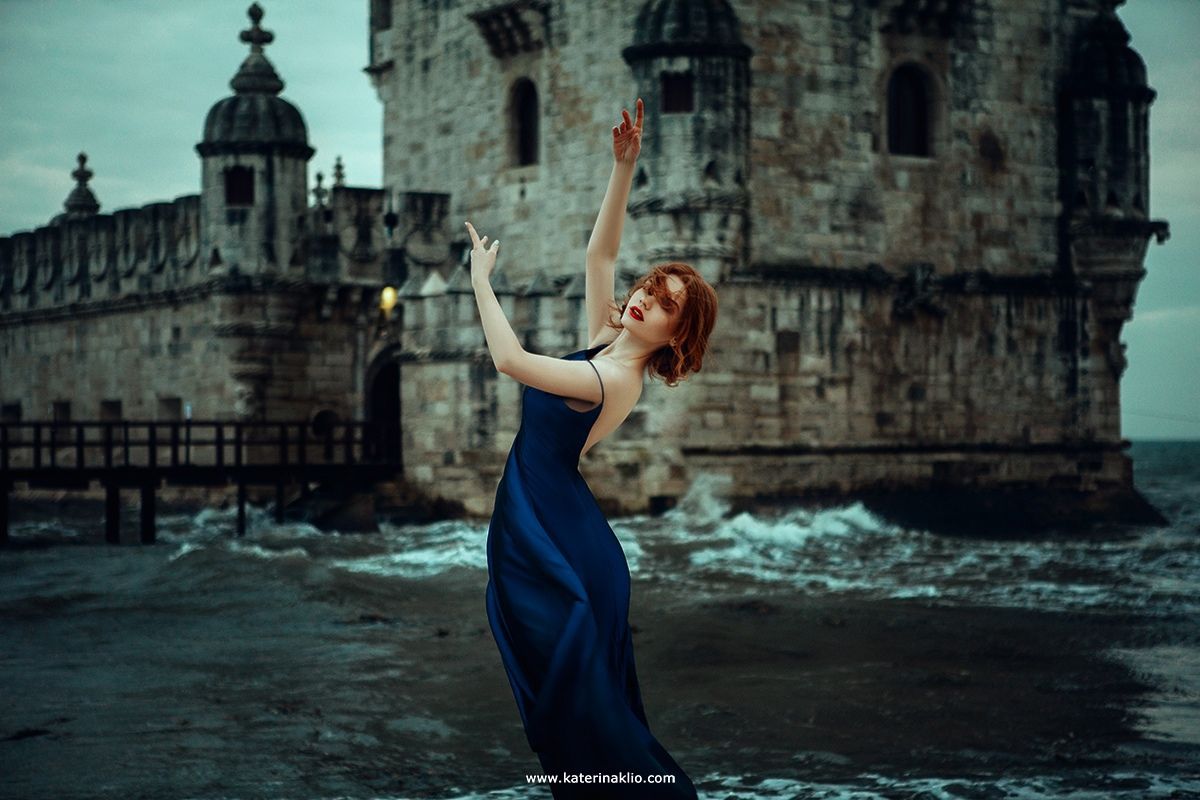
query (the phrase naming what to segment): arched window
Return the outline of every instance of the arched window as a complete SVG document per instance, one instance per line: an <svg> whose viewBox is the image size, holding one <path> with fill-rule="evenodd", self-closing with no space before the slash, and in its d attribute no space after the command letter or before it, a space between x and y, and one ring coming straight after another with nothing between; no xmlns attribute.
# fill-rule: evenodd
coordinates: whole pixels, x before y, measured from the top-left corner
<svg viewBox="0 0 1200 800"><path fill-rule="evenodd" d="M515 138L517 165L522 166L538 163L538 131L539 117L537 91L532 82L527 79L521 79L514 85L512 110L514 123L513 128Z"/></svg>
<svg viewBox="0 0 1200 800"><path fill-rule="evenodd" d="M888 82L887 93L887 134L888 152L899 155L927 156L931 154L930 138L931 124L931 92L928 78L923 70L915 64L907 63L895 68Z"/></svg>
<svg viewBox="0 0 1200 800"><path fill-rule="evenodd" d="M253 169L245 166L234 166L225 170L224 176L225 180L225 201L227 206L254 205L254 176Z"/></svg>

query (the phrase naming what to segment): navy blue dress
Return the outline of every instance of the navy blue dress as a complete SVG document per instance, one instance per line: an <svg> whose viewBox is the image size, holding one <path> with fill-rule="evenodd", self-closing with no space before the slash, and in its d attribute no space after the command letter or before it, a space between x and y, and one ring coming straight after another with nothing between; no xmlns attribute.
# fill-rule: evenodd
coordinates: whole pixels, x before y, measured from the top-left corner
<svg viewBox="0 0 1200 800"><path fill-rule="evenodd" d="M532 750L536 752L545 774L579 773L632 774L643 776L643 783L552 784L554 798L697 798L693 783L649 731L636 673L628 614L630 602L630 574L623 550L578 468L580 454L604 403L581 413L568 407L563 398L526 385L523 391L521 423L498 486L486 544L489 579L486 590L486 612ZM603 345L565 355L566 360L589 360ZM659 782L664 774L674 775L674 782Z"/></svg>

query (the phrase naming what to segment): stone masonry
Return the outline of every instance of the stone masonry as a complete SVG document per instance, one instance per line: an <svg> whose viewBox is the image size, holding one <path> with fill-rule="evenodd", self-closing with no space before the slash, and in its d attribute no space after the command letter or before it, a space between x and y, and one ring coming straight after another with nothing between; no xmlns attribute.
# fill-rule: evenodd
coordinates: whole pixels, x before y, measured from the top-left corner
<svg viewBox="0 0 1200 800"><path fill-rule="evenodd" d="M1148 241L1167 237L1166 223L1148 219L1148 107L1154 95L1110 1L986 0L938 2L863 0L439 3L381 1L373 4L370 72L385 106L384 183L394 187L446 188L453 212L441 229L465 251L464 218L506 245L497 272L500 299L530 348L557 355L582 346L582 258L607 177L609 127L637 96L645 100L649 116L620 257L621 287L657 260L678 259L694 264L719 286L721 315L704 371L676 390L652 382L625 426L585 459L584 469L597 492L625 509L670 505L701 472L729 474L737 497L761 497L925 487L1055 489L1107 514L1133 491L1119 424L1119 381L1125 366L1119 328L1130 315ZM405 451L418 479L485 511L517 418L517 387L479 367L483 343L462 258L453 268L416 269L404 287L403 408L421 408L429 393L458 400L457 414L430 430L405 423Z"/></svg>

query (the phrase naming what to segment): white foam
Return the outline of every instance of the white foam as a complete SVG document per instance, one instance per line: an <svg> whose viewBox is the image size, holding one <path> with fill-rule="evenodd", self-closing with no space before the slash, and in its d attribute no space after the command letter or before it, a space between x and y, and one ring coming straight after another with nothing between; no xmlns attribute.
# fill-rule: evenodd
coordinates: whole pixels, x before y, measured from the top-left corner
<svg viewBox="0 0 1200 800"><path fill-rule="evenodd" d="M859 503L820 509L792 508L773 513L729 512L732 481L726 474L698 475L678 505L663 515L636 515L609 520L635 578L667 581L698 598L729 591L758 592L771 589L882 598L921 598L943 602L1082 611L1119 608L1157 614L1200 613L1200 550L1193 530L1183 523L1161 528L1130 529L1126 538L1013 540L939 536L890 524ZM412 525L381 523L379 534L322 531L308 523L274 523L271 505L247 505L247 535L235 537L236 507L203 509L191 515L170 515L160 518L158 540L172 546L166 562L178 562L210 547L254 560L301 560L379 576L425 579L456 569L486 570L487 521L452 520ZM16 524L12 536L74 537L81 535L53 519Z"/></svg>
<svg viewBox="0 0 1200 800"><path fill-rule="evenodd" d="M693 776L700 800L791 800L802 797L808 800L891 800L897 797L919 797L931 800L955 800L975 796L1003 797L1009 800L1165 800L1193 795L1182 793L1200 791L1200 780L1128 770L1106 774L1090 772L1083 777L1083 782L1106 787L1102 789L1076 788L1070 775L1036 775L1023 777L981 778L975 774L961 776L896 778L874 773L863 773L845 782L804 781L787 778L709 773L698 779ZM477 792L454 789L438 796L436 800L544 800L552 797L548 787L526 783L487 792ZM387 795L376 800L416 800L412 795ZM1129 789L1112 788L1124 785Z"/></svg>

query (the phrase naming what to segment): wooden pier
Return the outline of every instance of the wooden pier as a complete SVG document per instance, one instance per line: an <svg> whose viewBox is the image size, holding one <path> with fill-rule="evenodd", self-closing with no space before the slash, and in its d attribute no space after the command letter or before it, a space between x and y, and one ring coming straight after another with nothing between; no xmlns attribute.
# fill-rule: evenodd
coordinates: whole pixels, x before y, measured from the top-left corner
<svg viewBox="0 0 1200 800"><path fill-rule="evenodd" d="M314 432L314 424L306 421L118 421L41 422L0 422L0 544L8 542L9 496L18 481L31 488L88 489L94 480L106 488L105 541L119 544L120 489L140 489L140 542L155 542L156 490L161 486L237 486L237 536L243 536L246 528L246 486L275 485L275 520L282 522L284 487L297 483L363 485L397 476L402 470L398 430L378 422L325 422Z"/></svg>

